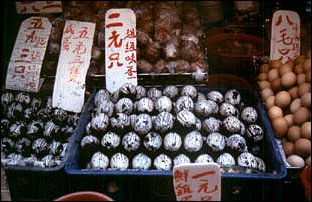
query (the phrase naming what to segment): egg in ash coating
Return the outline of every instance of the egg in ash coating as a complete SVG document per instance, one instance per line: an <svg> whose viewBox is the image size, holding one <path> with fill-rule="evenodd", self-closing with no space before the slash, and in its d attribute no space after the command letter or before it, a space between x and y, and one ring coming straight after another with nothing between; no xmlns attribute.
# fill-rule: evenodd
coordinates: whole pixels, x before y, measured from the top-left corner
<svg viewBox="0 0 312 202"><path fill-rule="evenodd" d="M181 165L179 164L191 163L191 160L184 154L180 154L173 159L174 166Z"/></svg>
<svg viewBox="0 0 312 202"><path fill-rule="evenodd" d="M138 115L135 117L135 122L133 124L133 129L139 134L147 134L152 128L152 120L150 116L151 115L145 114L147 113L143 113Z"/></svg>
<svg viewBox="0 0 312 202"><path fill-rule="evenodd" d="M108 132L105 134L104 135L101 140L101 144L104 148L109 149L114 149L118 147L121 141L119 135L115 134L117 133L112 132Z"/></svg>
<svg viewBox="0 0 312 202"><path fill-rule="evenodd" d="M244 152L242 153L237 157L237 161L238 165L245 167L252 168L256 168L257 170L257 162L253 154L252 154L248 152Z"/></svg>
<svg viewBox="0 0 312 202"><path fill-rule="evenodd" d="M162 143L162 138L159 133L155 132L149 132L144 138L143 143L146 149L150 151L154 151L159 149L161 147Z"/></svg>
<svg viewBox="0 0 312 202"><path fill-rule="evenodd" d="M144 113L146 112L151 113L153 111L154 107L154 103L150 98L144 97L134 103L135 109L138 110L136 111L140 113Z"/></svg>
<svg viewBox="0 0 312 202"><path fill-rule="evenodd" d="M223 121L223 126L228 132L233 133L244 134L246 129L245 130L245 126L237 117L233 116L230 116L226 117Z"/></svg>
<svg viewBox="0 0 312 202"><path fill-rule="evenodd" d="M184 86L181 90L181 95L184 96L182 95L187 95L191 97L193 99L195 99L197 96L197 90L194 86L190 85L188 85Z"/></svg>
<svg viewBox="0 0 312 202"><path fill-rule="evenodd" d="M135 151L139 149L141 141L140 137L134 132L131 131L131 132L126 133L122 139L122 144L125 150L130 151Z"/></svg>
<svg viewBox="0 0 312 202"><path fill-rule="evenodd" d="M195 107L194 111L199 115L201 115L207 117L210 115L215 114L217 114L219 110L218 104L216 102L209 100L200 100L195 103Z"/></svg>
<svg viewBox="0 0 312 202"><path fill-rule="evenodd" d="M162 96L156 100L155 103L155 109L159 112L165 112L163 111L170 112L172 109L172 102L169 97L166 96Z"/></svg>
<svg viewBox="0 0 312 202"><path fill-rule="evenodd" d="M226 143L227 147L228 147L236 151L243 152L247 152L248 150L247 144L245 138L239 134L235 134L231 135L231 136L227 138Z"/></svg>
<svg viewBox="0 0 312 202"><path fill-rule="evenodd" d="M203 154L199 155L195 160L195 163L203 163L214 162L214 159L208 154Z"/></svg>
<svg viewBox="0 0 312 202"><path fill-rule="evenodd" d="M249 138L253 139L254 142L258 142L262 140L264 136L264 133L262 127L257 124L252 124L248 126L246 132L246 136Z"/></svg>
<svg viewBox="0 0 312 202"><path fill-rule="evenodd" d="M163 133L169 130L173 127L174 123L174 116L170 113L165 111L160 113L155 117L154 124L155 130L160 132Z"/></svg>
<svg viewBox="0 0 312 202"><path fill-rule="evenodd" d="M228 90L225 94L224 99L224 101L231 104L235 106L239 105L241 102L241 96L238 90L234 89L230 89L232 90Z"/></svg>
<svg viewBox="0 0 312 202"><path fill-rule="evenodd" d="M109 163L109 158L101 152L96 152L96 154L95 152L91 158L90 164L90 168L92 169L106 169L108 167Z"/></svg>
<svg viewBox="0 0 312 202"><path fill-rule="evenodd" d="M239 115L239 110L231 104L229 103L224 102L224 103L221 104L219 108L219 114L224 117L233 116L238 117Z"/></svg>
<svg viewBox="0 0 312 202"><path fill-rule="evenodd" d="M234 166L236 163L234 158L231 154L227 153L222 153L217 159L216 161L219 165L223 166L230 167Z"/></svg>
<svg viewBox="0 0 312 202"><path fill-rule="evenodd" d="M218 132L220 130L222 123L222 121L218 119L211 116L210 117L204 120L202 124L202 126L205 132L210 133L214 132Z"/></svg>
<svg viewBox="0 0 312 202"><path fill-rule="evenodd" d="M182 145L182 140L181 136L178 133L174 132L169 132L169 133L165 135L163 142L164 146L165 149L171 151L178 151Z"/></svg>
<svg viewBox="0 0 312 202"><path fill-rule="evenodd" d="M119 152L117 153L116 153L111 157L110 162L110 168L115 169L124 170L128 168L129 166L129 160L127 156L124 154Z"/></svg>
<svg viewBox="0 0 312 202"><path fill-rule="evenodd" d="M170 98L171 99L175 99L176 97L179 93L179 91L177 87L172 85L168 85L170 86L166 86L165 89L164 89L162 94Z"/></svg>
<svg viewBox="0 0 312 202"><path fill-rule="evenodd" d="M152 161L151 158L146 155L147 154L141 153L139 153L135 155L132 160L132 167L133 169L146 170L150 169Z"/></svg>
<svg viewBox="0 0 312 202"><path fill-rule="evenodd" d="M170 157L165 154L161 154L159 155L154 159L153 163L154 167L158 170L171 170L172 166L172 161Z"/></svg>
<svg viewBox="0 0 312 202"><path fill-rule="evenodd" d="M220 103L224 102L224 98L223 94L218 91L209 91L211 92L207 93L207 95L206 95L208 100L211 100L219 104L222 104Z"/></svg>
<svg viewBox="0 0 312 202"><path fill-rule="evenodd" d="M203 139L201 135L198 131L192 131L185 136L184 141L184 147L187 151L191 152L195 152L200 150L202 147L203 143Z"/></svg>
<svg viewBox="0 0 312 202"><path fill-rule="evenodd" d="M226 137L221 134L217 132L213 132L215 133L210 133L207 137L206 142L210 148L214 151L221 151L225 148L226 144Z"/></svg>
<svg viewBox="0 0 312 202"><path fill-rule="evenodd" d="M194 103L190 96L185 95L180 97L179 97L175 103L175 112L177 113L184 109L191 111L193 111L194 107Z"/></svg>
<svg viewBox="0 0 312 202"><path fill-rule="evenodd" d="M257 121L258 115L256 110L252 107L245 107L241 112L241 116L240 114L241 119L247 123L252 124L250 123L255 123Z"/></svg>

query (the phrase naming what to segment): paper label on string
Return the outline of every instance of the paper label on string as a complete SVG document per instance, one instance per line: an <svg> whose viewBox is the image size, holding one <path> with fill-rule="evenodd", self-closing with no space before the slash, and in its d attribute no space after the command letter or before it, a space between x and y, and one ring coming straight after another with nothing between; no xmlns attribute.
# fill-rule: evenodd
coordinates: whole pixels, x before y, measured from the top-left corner
<svg viewBox="0 0 312 202"><path fill-rule="evenodd" d="M52 107L61 108L68 111L77 112L75 113L81 112L84 103L85 87L85 81L87 72L90 64L93 41L95 30L95 23L82 22L78 21L67 20L64 27L60 53L55 80L52 101Z"/></svg>
<svg viewBox="0 0 312 202"><path fill-rule="evenodd" d="M271 41L270 60L280 60L284 64L289 60L293 60L300 55L300 17L295 11L279 10L273 14L272 25L271 37Z"/></svg>
<svg viewBox="0 0 312 202"><path fill-rule="evenodd" d="M221 201L221 175L220 166L216 163L210 162L208 163L191 163L181 164L173 167L173 183L177 201Z"/></svg>
<svg viewBox="0 0 312 202"><path fill-rule="evenodd" d="M111 9L106 12L105 19L105 42L106 40L105 49L105 73L106 89L112 93L119 89L123 84L128 83L134 84L136 87L137 83L137 56L136 51L137 47L136 30L136 17L134 13L131 9Z"/></svg>
<svg viewBox="0 0 312 202"><path fill-rule="evenodd" d="M40 72L41 72L42 65L46 50L52 26L48 19L43 17L30 17L22 22L15 43L9 63L8 68L5 86L6 89L10 89L23 91L34 92L38 92L41 86Z"/></svg>
<svg viewBox="0 0 312 202"><path fill-rule="evenodd" d="M18 14L41 13L57 13L62 12L62 1L17 1L16 4L16 10Z"/></svg>

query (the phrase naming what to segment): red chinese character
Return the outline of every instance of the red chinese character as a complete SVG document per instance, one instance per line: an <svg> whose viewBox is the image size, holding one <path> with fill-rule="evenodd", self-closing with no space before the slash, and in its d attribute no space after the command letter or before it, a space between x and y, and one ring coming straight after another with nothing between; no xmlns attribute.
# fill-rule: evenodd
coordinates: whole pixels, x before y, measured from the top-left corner
<svg viewBox="0 0 312 202"><path fill-rule="evenodd" d="M201 201L211 201L212 197L211 195L209 195L201 197Z"/></svg>
<svg viewBox="0 0 312 202"><path fill-rule="evenodd" d="M76 52L78 54L85 54L86 52L86 47L80 40L76 45L76 47L73 51L74 54Z"/></svg>
<svg viewBox="0 0 312 202"><path fill-rule="evenodd" d="M130 38L135 38L136 36L135 32L136 34L136 32L134 28L132 29L127 29L125 38L123 39Z"/></svg>
<svg viewBox="0 0 312 202"><path fill-rule="evenodd" d="M215 171L208 171L206 172L200 173L192 176L193 179L201 178L201 177L210 175L215 174Z"/></svg>
<svg viewBox="0 0 312 202"><path fill-rule="evenodd" d="M27 28L28 29L43 29L45 28L41 25L43 25L42 20L41 18L33 18L30 24L32 26Z"/></svg>
<svg viewBox="0 0 312 202"><path fill-rule="evenodd" d="M111 34L112 34L109 38L111 41L108 46L109 47L113 46L111 45L114 44L114 47L118 48L121 47L122 43L122 39L118 40L120 41L118 43L117 40L120 35L121 34L115 34L117 33L116 31L112 31Z"/></svg>
<svg viewBox="0 0 312 202"><path fill-rule="evenodd" d="M20 13L26 13L29 7L30 9L30 6L32 10L36 12L39 12L40 11L39 7L38 9L35 4L36 4L36 1L21 1L21 5L24 5L22 9L21 8Z"/></svg>
<svg viewBox="0 0 312 202"><path fill-rule="evenodd" d="M25 71L25 66L23 65L18 66L14 67L14 73L12 77L13 78L17 77L18 76L22 78L23 79L25 79L24 73Z"/></svg>
<svg viewBox="0 0 312 202"><path fill-rule="evenodd" d="M119 22L111 22L113 23L108 23L106 26L106 28L114 27L118 27L123 26L123 23ZM121 15L118 13L113 13L109 15L108 18L111 19L117 18Z"/></svg>
<svg viewBox="0 0 312 202"><path fill-rule="evenodd" d="M133 42L127 42L125 47L125 51L126 53L129 52L136 51L135 43Z"/></svg>
<svg viewBox="0 0 312 202"><path fill-rule="evenodd" d="M28 48L24 48L23 47L22 52L19 56L21 58L13 61L16 62L24 62L29 63L32 62L24 58L27 58L28 56L29 49Z"/></svg>
<svg viewBox="0 0 312 202"><path fill-rule="evenodd" d="M69 62L69 64L83 64L84 62L85 61L81 60L81 56L79 55L75 55L75 57L73 61Z"/></svg>
<svg viewBox="0 0 312 202"><path fill-rule="evenodd" d="M113 53L109 56L109 60L111 61L115 61L116 59L117 63L118 68L119 67L123 65L123 63L120 63L119 60L119 53L117 52L118 53ZM113 62L111 62L109 66L108 67L108 68L112 68L113 66Z"/></svg>
<svg viewBox="0 0 312 202"><path fill-rule="evenodd" d="M189 185L187 184L180 183L175 187L176 191L176 195L179 196L189 193L193 193L192 192Z"/></svg>
<svg viewBox="0 0 312 202"><path fill-rule="evenodd" d="M80 73L79 66L77 65L72 66L69 70L70 71L69 82L74 81L72 82L77 82L77 78Z"/></svg>
<svg viewBox="0 0 312 202"><path fill-rule="evenodd" d="M59 2L54 3L54 1L45 1L46 3L43 7L43 9L56 8L61 8L61 3Z"/></svg>
<svg viewBox="0 0 312 202"><path fill-rule="evenodd" d="M65 27L64 34L68 34L69 33L73 35L74 33L73 25L72 24L68 24L68 25L69 26Z"/></svg>
<svg viewBox="0 0 312 202"><path fill-rule="evenodd" d="M88 33L88 27L82 27L82 30L78 32L80 33L79 37L75 37L74 39L82 38L85 39L89 39L89 37L87 37Z"/></svg>
<svg viewBox="0 0 312 202"><path fill-rule="evenodd" d="M189 171L188 169L184 169L183 172L177 169L178 170L175 170L174 174L174 178L175 182L177 182L181 180L187 182L187 178L188 178Z"/></svg>
<svg viewBox="0 0 312 202"><path fill-rule="evenodd" d="M190 201L191 198L192 200L192 195L188 195L181 197L180 200L183 201Z"/></svg>
<svg viewBox="0 0 312 202"><path fill-rule="evenodd" d="M67 52L69 49L69 47L72 42L70 42L70 36L66 37L65 36L63 43L63 47Z"/></svg>
<svg viewBox="0 0 312 202"><path fill-rule="evenodd" d="M206 193L210 193L214 192L219 188L217 187L219 186L215 185L214 189L210 190L208 190L208 180L199 180L204 182L205 183L201 183L199 186L199 189L197 191L198 193L202 192L202 191Z"/></svg>
<svg viewBox="0 0 312 202"><path fill-rule="evenodd" d="M26 35L26 38L25 43L32 42L30 43L34 43L35 41L34 47L38 48L39 47L45 44L46 43L45 38L41 36L42 37L37 36L35 30L34 30L28 35Z"/></svg>
<svg viewBox="0 0 312 202"><path fill-rule="evenodd" d="M35 36L36 33L34 29L29 35L26 35L26 39L25 42L26 44L29 40L31 43L35 42L36 34Z"/></svg>
<svg viewBox="0 0 312 202"><path fill-rule="evenodd" d="M133 78L133 73L138 72L133 70L133 66L127 66L127 72L124 74L128 74L129 78L128 76L128 79L135 78L135 75Z"/></svg>
<svg viewBox="0 0 312 202"><path fill-rule="evenodd" d="M278 49L278 52L282 55L287 55L290 51L290 49L284 48L282 49Z"/></svg>
<svg viewBox="0 0 312 202"><path fill-rule="evenodd" d="M131 56L126 56L125 59L126 61L130 61L128 64L136 63L136 59L134 53L132 53Z"/></svg>
<svg viewBox="0 0 312 202"><path fill-rule="evenodd" d="M283 29L279 32L281 33L280 37L281 35L281 40L276 41L279 42L281 42L285 45L291 45L293 42L292 37L286 35L288 34L284 33L286 32L286 29Z"/></svg>

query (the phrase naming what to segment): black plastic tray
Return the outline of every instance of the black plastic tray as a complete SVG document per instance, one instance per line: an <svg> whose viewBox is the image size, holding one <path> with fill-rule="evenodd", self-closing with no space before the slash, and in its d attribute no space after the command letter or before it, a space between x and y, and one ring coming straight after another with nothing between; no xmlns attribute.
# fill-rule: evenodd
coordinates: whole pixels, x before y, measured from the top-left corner
<svg viewBox="0 0 312 202"><path fill-rule="evenodd" d="M287 174L280 152L274 139L274 135L271 127L267 127L270 123L264 110L263 104L260 101L258 93L252 89L243 89L238 89L242 96L242 99L246 105L254 106L258 112L258 120L264 131L265 137L261 145L263 153L261 157L266 162L267 172L256 172L246 173L243 167L233 168L231 172L229 172L225 169L221 173L222 178L231 178L262 179L281 179ZM85 133L85 129L87 124L91 118L91 112L94 106L91 101L89 108L89 112L82 118L86 120L82 121L85 125L80 125L78 131L81 133L76 133L75 142L72 146L70 152L71 154L65 166L65 170L69 175L74 176L114 176L165 176L172 177L172 170L168 171L158 170L135 170L131 169L121 170L93 170L85 169L80 163L80 142ZM199 87L197 87L198 91L205 94L213 90L217 90L224 94L229 88L213 88L203 87Z"/></svg>

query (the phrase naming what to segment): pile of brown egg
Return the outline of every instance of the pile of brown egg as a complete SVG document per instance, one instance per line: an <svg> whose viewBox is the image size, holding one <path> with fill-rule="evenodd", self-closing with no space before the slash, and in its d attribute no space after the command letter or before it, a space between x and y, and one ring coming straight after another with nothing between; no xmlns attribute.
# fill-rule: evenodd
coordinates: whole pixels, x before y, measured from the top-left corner
<svg viewBox="0 0 312 202"><path fill-rule="evenodd" d="M311 50L308 53L297 56L294 60L289 60L284 64L279 60L271 60L266 63L261 65L259 69L258 79L258 83L263 101L266 107L271 124L276 137L281 139L287 162L290 166L299 167L303 167L311 164Z"/></svg>

